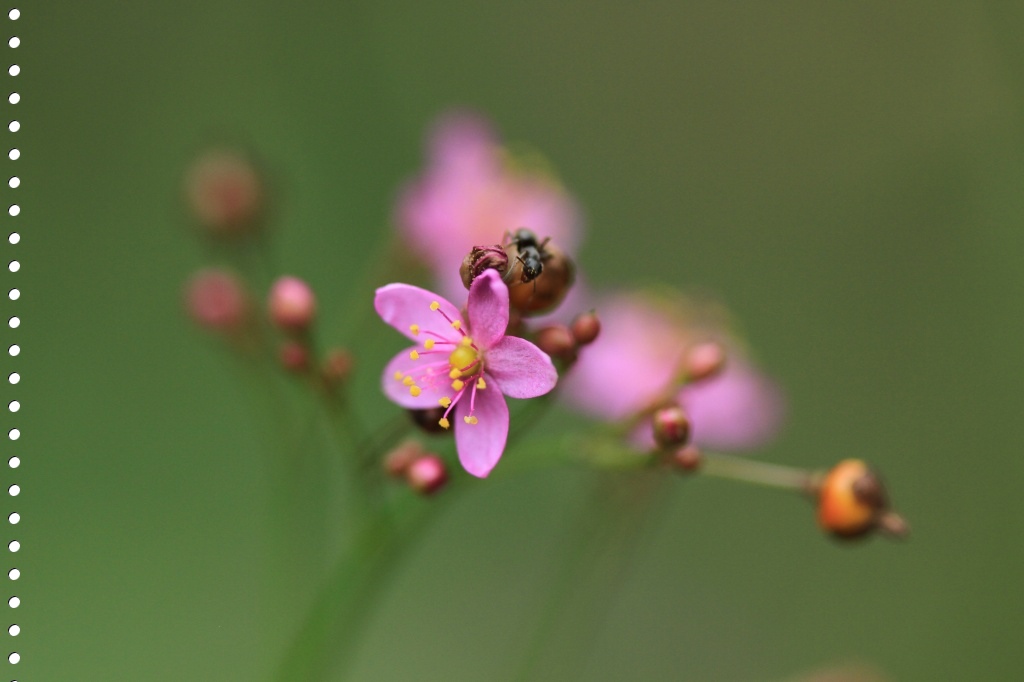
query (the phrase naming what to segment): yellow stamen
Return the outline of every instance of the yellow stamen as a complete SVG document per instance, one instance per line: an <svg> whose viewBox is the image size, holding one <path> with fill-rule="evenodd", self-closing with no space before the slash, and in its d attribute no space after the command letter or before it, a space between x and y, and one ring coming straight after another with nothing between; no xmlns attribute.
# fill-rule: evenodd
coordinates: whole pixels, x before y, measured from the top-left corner
<svg viewBox="0 0 1024 682"><path fill-rule="evenodd" d="M419 359L419 355L417 351L416 350L412 350L409 355L410 359L415 360Z"/></svg>
<svg viewBox="0 0 1024 682"><path fill-rule="evenodd" d="M448 419L443 417L439 419L438 423L442 428L447 429L450 427L450 423Z"/></svg>
<svg viewBox="0 0 1024 682"><path fill-rule="evenodd" d="M418 397L421 393L421 388L415 385L411 385L409 389L410 393L413 397Z"/></svg>
<svg viewBox="0 0 1024 682"><path fill-rule="evenodd" d="M430 305L430 309L433 311L437 311L440 307L440 305L438 301L433 301Z"/></svg>
<svg viewBox="0 0 1024 682"><path fill-rule="evenodd" d="M420 327L416 324L411 324L409 330L410 328L410 332L414 335L418 335L420 331Z"/></svg>
<svg viewBox="0 0 1024 682"><path fill-rule="evenodd" d="M486 384L483 378L481 376L477 381L476 385L477 389L481 390L486 389Z"/></svg>
<svg viewBox="0 0 1024 682"><path fill-rule="evenodd" d="M449 373L449 377L452 379L456 379L460 377L462 371L456 368L453 368Z"/></svg>
<svg viewBox="0 0 1024 682"><path fill-rule="evenodd" d="M465 385L463 381L459 379L454 380L450 386L456 391L461 391Z"/></svg>
<svg viewBox="0 0 1024 682"><path fill-rule="evenodd" d="M404 376L402 372L398 371L397 370L394 374L394 379L397 380L401 381L402 380Z"/></svg>
<svg viewBox="0 0 1024 682"><path fill-rule="evenodd" d="M405 386L410 386L414 384L414 379L410 376L405 376L403 380L402 381Z"/></svg>
<svg viewBox="0 0 1024 682"><path fill-rule="evenodd" d="M461 345L467 347L471 346L473 342L472 343L472 339L468 336L461 338Z"/></svg>
<svg viewBox="0 0 1024 682"><path fill-rule="evenodd" d="M451 403L451 399L448 397L443 397L438 401L440 405L441 406L446 408L449 407Z"/></svg>
<svg viewBox="0 0 1024 682"><path fill-rule="evenodd" d="M454 329L459 330L461 327L461 322L460 320L456 320L451 323L451 325Z"/></svg>
<svg viewBox="0 0 1024 682"><path fill-rule="evenodd" d="M465 416L463 421L467 424L474 425L478 423L478 420L476 416Z"/></svg>
<svg viewBox="0 0 1024 682"><path fill-rule="evenodd" d="M424 343L424 345L425 349L429 350L433 348L435 344L435 340L433 339L427 339Z"/></svg>

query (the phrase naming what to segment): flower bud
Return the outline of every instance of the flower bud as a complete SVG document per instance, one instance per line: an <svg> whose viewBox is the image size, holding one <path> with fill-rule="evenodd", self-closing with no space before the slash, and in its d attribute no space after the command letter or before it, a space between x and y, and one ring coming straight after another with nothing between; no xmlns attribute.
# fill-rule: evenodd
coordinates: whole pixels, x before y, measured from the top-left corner
<svg viewBox="0 0 1024 682"><path fill-rule="evenodd" d="M703 458L697 446L691 443L675 451L672 456L671 462L674 467L683 472L691 473L699 469Z"/></svg>
<svg viewBox="0 0 1024 682"><path fill-rule="evenodd" d="M539 315L550 311L558 306L570 289L575 277L575 267L571 259L558 247L548 241L543 248L542 257L542 269L539 276L533 279L523 280L523 262L515 244L505 248L511 252L509 273L506 280L509 284L510 306L526 315Z"/></svg>
<svg viewBox="0 0 1024 682"><path fill-rule="evenodd" d="M339 385L345 382L348 378L352 371L353 365L353 360L351 355L347 349L341 348L333 348L327 351L323 364L322 371L322 376L324 380L328 385L333 386Z"/></svg>
<svg viewBox="0 0 1024 682"><path fill-rule="evenodd" d="M818 519L820 527L837 537L846 538L860 537L877 528L900 537L905 536L910 530L902 518L890 511L888 497L881 479L862 460L848 459L840 462L826 474L818 489Z"/></svg>
<svg viewBox="0 0 1024 682"><path fill-rule="evenodd" d="M443 460L436 455L428 454L414 460L408 467L405 473L406 479L411 488L424 495L429 495L434 493L444 486L448 479L447 469Z"/></svg>
<svg viewBox="0 0 1024 682"><path fill-rule="evenodd" d="M388 475L394 478L403 478L411 464L418 458L424 456L424 451L421 445L415 440L406 440L398 445L385 455L384 460L384 468Z"/></svg>
<svg viewBox="0 0 1024 682"><path fill-rule="evenodd" d="M686 351L683 362L687 381L697 381L713 377L721 371L726 361L726 353L722 345L716 342L703 342L692 346Z"/></svg>
<svg viewBox="0 0 1024 682"><path fill-rule="evenodd" d="M279 348L279 359L283 367L287 370L294 373L301 373L308 369L310 358L309 351L304 344L294 341L287 341Z"/></svg>
<svg viewBox="0 0 1024 682"><path fill-rule="evenodd" d="M551 357L557 358L567 361L572 361L576 354L576 342L569 328L564 325L550 325L539 330L536 337L536 345Z"/></svg>
<svg viewBox="0 0 1024 682"><path fill-rule="evenodd" d="M185 183L185 197L188 208L197 221L212 234L225 236L236 235L252 231L258 227L263 212L265 190L263 181L252 162L236 152L217 150L211 151L200 157L186 174Z"/></svg>
<svg viewBox="0 0 1024 682"><path fill-rule="evenodd" d="M289 276L284 276L275 281L271 289L268 299L268 310L272 322L279 327L287 331L300 331L306 329L312 322L315 316L316 308L316 301L313 291L303 280Z"/></svg>
<svg viewBox="0 0 1024 682"><path fill-rule="evenodd" d="M677 404L657 409L653 415L653 426L654 438L659 447L664 449L682 445L686 442L689 436L690 428L689 420L682 409Z"/></svg>
<svg viewBox="0 0 1024 682"><path fill-rule="evenodd" d="M435 408L417 409L408 409L407 412L414 423L423 431L430 434L439 434L448 433L447 429L440 425L440 420L445 415L446 408L442 407L433 407Z"/></svg>
<svg viewBox="0 0 1024 682"><path fill-rule="evenodd" d="M577 344L581 346L589 344L596 340L600 332L601 327L599 319L595 312L591 311L579 315L572 321L571 328L572 334Z"/></svg>
<svg viewBox="0 0 1024 682"><path fill-rule="evenodd" d="M237 277L228 271L211 268L199 271L190 278L185 289L185 306L190 316L201 326L209 330L227 332L237 331L245 323L249 310L249 300L243 284Z"/></svg>
<svg viewBox="0 0 1024 682"><path fill-rule="evenodd" d="M501 245L494 245L490 246L474 246L470 253L466 256L460 268L460 276L465 287L469 289L474 279L488 269L495 269L504 278L508 271L509 265L509 257Z"/></svg>

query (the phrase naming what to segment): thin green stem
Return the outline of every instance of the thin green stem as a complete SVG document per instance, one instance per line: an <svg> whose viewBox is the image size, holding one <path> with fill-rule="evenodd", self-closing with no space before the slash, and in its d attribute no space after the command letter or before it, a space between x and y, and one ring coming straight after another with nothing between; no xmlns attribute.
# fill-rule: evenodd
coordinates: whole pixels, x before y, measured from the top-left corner
<svg viewBox="0 0 1024 682"><path fill-rule="evenodd" d="M701 451L702 464L699 472L708 475L772 487L801 491L807 491L813 479L813 473L802 469L759 461L725 454Z"/></svg>

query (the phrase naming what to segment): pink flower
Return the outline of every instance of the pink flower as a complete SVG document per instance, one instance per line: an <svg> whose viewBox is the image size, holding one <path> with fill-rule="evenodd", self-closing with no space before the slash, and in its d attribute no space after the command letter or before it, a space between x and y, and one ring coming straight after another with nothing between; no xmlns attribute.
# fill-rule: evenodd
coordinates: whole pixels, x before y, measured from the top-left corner
<svg viewBox="0 0 1024 682"><path fill-rule="evenodd" d="M431 292L407 284L390 284L376 290L375 309L384 321L418 344L399 353L386 366L382 379L383 390L391 400L408 409L447 408L439 424L446 428L450 426L449 416L454 412L456 445L460 460L468 473L485 478L500 459L506 443L509 425L509 411L504 396L523 399L541 396L554 388L558 376L550 358L533 344L521 338L505 335L509 317L509 291L496 272L488 271L474 281L469 293L465 320L454 305Z"/></svg>
<svg viewBox="0 0 1024 682"><path fill-rule="evenodd" d="M692 441L703 447L725 449L745 449L759 446L773 437L781 424L783 413L782 395L776 385L752 365L735 346L718 331L688 323L681 310L646 297L619 295L595 306L601 321L601 333L593 343L582 350L574 368L563 380L562 393L570 403L582 411L597 417L617 421L637 415L657 402L675 398L684 409L692 424ZM710 337L722 341L728 349L725 368L716 376L680 388L684 355L688 347ZM633 442L642 447L653 447L651 428L648 422L634 434Z"/></svg>
<svg viewBox="0 0 1024 682"><path fill-rule="evenodd" d="M407 185L400 196L395 217L398 226L417 254L424 258L434 271L443 291L456 295L463 288L458 273L462 260L473 246L500 243L507 232L526 226L542 238L549 238L571 255L577 247L581 221L577 206L555 179L546 173L520 163L501 147L495 134L486 121L473 114L461 112L447 114L439 120L429 138L427 163L423 174Z"/></svg>

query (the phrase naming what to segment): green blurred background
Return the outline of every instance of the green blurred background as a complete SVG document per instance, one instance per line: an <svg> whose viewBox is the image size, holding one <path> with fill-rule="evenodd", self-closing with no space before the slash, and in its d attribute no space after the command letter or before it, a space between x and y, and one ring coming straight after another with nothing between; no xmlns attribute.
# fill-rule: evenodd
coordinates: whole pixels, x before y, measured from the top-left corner
<svg viewBox="0 0 1024 682"><path fill-rule="evenodd" d="M580 260L593 284L615 286L659 282L713 292L734 309L763 364L788 390L791 421L764 458L808 467L860 455L877 463L915 532L910 542L839 546L818 534L808 505L785 494L712 480L674 481L666 504L635 539L612 538L610 554L630 553L622 574L597 588L605 616L592 638L559 631L535 679L638 680L776 680L831 664L859 662L899 680L1016 679L1024 662L1021 347L1024 280L1024 10L1009 3L432 2L310 3L191 1L136 3L27 0L5 29L23 42L8 54L23 101L6 109L24 126L6 137L24 155L8 165L23 182L4 196L23 207L13 224L23 240L5 250L23 269L3 275L23 296L4 305L23 322L7 335L24 349L5 365L23 380L1 390L23 408L4 420L23 434L4 448L23 463L3 476L24 491L3 505L24 518L3 533L23 546L3 559L24 576L5 588L23 602L8 618L24 627L6 646L23 654L15 674L23 680L260 680L275 663L337 546L336 519L309 519L308 553L292 552L284 571L267 567L273 547L270 463L279 453L253 413L257 390L226 353L187 323L180 311L181 282L206 261L177 204L182 171L204 144L225 139L250 146L266 160L277 182L276 268L308 278L320 295L324 341L349 339L367 250L386 236L396 187L421 167L424 128L453 104L473 107L490 116L508 140L529 142L545 153L586 211L588 232ZM403 566L369 628L352 680L510 680L539 612L549 570L587 486L586 475L562 473L496 478L449 507ZM390 409L376 391L378 363L401 344L383 325L371 325L357 378L364 416L380 422Z"/></svg>

